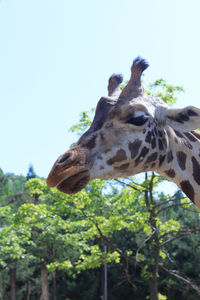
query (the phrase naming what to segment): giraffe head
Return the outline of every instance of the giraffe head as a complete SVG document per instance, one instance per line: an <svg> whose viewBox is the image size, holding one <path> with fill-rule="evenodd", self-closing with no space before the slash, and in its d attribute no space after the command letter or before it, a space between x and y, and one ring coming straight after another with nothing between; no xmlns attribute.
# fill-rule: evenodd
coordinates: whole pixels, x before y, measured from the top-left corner
<svg viewBox="0 0 200 300"><path fill-rule="evenodd" d="M154 170L170 178L174 178L174 170L168 166L172 161L174 156L173 149L174 145L179 138L178 131L187 132L200 127L200 109L190 106L180 109L171 108L158 98L146 94L141 84L141 76L144 70L148 67L148 63L143 59L139 57L133 61L131 69L131 78L125 87L121 92L120 85L123 79L121 75L112 75L109 80L108 87L108 97L102 97L98 102L94 119L89 130L82 135L75 145L57 159L51 170L47 179L47 184L51 187L55 186L61 191L67 193L75 193L83 189L90 180L97 178L111 178L124 177L140 173L145 171ZM188 141L185 136L185 148Z"/></svg>

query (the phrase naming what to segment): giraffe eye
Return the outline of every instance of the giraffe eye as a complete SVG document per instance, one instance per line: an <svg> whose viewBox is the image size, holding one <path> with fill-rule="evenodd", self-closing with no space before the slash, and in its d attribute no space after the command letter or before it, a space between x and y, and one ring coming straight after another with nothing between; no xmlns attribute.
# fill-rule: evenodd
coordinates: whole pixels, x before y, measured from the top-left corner
<svg viewBox="0 0 200 300"><path fill-rule="evenodd" d="M141 126L145 124L147 122L148 118L143 115L140 116L136 117L134 117L132 116L127 119L125 123L130 124L132 124L136 126Z"/></svg>

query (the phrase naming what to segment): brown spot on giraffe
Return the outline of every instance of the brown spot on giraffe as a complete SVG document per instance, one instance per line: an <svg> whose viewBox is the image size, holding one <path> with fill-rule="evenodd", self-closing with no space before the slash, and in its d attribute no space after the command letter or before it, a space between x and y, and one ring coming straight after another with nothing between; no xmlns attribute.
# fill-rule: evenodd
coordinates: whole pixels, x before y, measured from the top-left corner
<svg viewBox="0 0 200 300"><path fill-rule="evenodd" d="M180 182L180 186L182 190L190 200L194 203L194 189L190 182L187 180L182 181Z"/></svg>
<svg viewBox="0 0 200 300"><path fill-rule="evenodd" d="M167 154L167 162L169 163L173 161L173 156L172 151L169 151Z"/></svg>
<svg viewBox="0 0 200 300"><path fill-rule="evenodd" d="M96 137L98 136L94 135L91 139L90 137L90 140L84 144L82 145L87 148L92 149L95 147L96 143L95 140L96 142Z"/></svg>
<svg viewBox="0 0 200 300"><path fill-rule="evenodd" d="M182 140L186 147L191 150L192 148L193 150L193 147L191 143L189 142L189 138L191 142L192 137L190 135L190 139L188 135L187 138L185 137L186 135L185 133L185 136L183 136ZM193 141L194 143L194 140Z"/></svg>
<svg viewBox="0 0 200 300"><path fill-rule="evenodd" d="M185 170L186 166L186 158L187 158L186 154L182 151L178 151L176 154L178 163L181 169L181 170Z"/></svg>
<svg viewBox="0 0 200 300"><path fill-rule="evenodd" d="M174 130L175 133L178 137L183 138L183 134L176 130Z"/></svg>
<svg viewBox="0 0 200 300"><path fill-rule="evenodd" d="M164 148L164 147L163 143L161 139L158 140L159 150L161 150L161 152Z"/></svg>
<svg viewBox="0 0 200 300"><path fill-rule="evenodd" d="M183 135L183 134L176 130L175 131L176 135L180 138L181 138L181 139L186 147L191 150L193 149L193 146L191 144L188 140L189 139L186 139Z"/></svg>
<svg viewBox="0 0 200 300"><path fill-rule="evenodd" d="M110 149L106 149L105 151L105 155L106 154L110 151L112 150Z"/></svg>
<svg viewBox="0 0 200 300"><path fill-rule="evenodd" d="M116 155L108 160L107 161L108 165L111 165L117 162L120 162L127 159L126 152L122 149L121 149L117 151Z"/></svg>
<svg viewBox="0 0 200 300"><path fill-rule="evenodd" d="M158 130L156 128L155 126L154 131L155 136L159 135L158 134Z"/></svg>
<svg viewBox="0 0 200 300"><path fill-rule="evenodd" d="M152 132L150 131L149 130L146 136L145 140L147 143L151 143L152 137Z"/></svg>
<svg viewBox="0 0 200 300"><path fill-rule="evenodd" d="M156 136L158 135L158 131L155 126L154 129L148 132L147 136L146 137L145 141L151 144L151 148L154 149L156 148Z"/></svg>
<svg viewBox="0 0 200 300"><path fill-rule="evenodd" d="M157 159L158 155L158 154L159 153L155 152L150 155L148 157L145 163L149 163L155 161Z"/></svg>
<svg viewBox="0 0 200 300"><path fill-rule="evenodd" d="M198 113L191 109L190 108L187 112L189 116L198 116Z"/></svg>
<svg viewBox="0 0 200 300"><path fill-rule="evenodd" d="M159 158L159 167L161 167L166 157L166 155L160 155Z"/></svg>
<svg viewBox="0 0 200 300"><path fill-rule="evenodd" d="M138 157L135 162L135 167L141 162L148 153L150 149L145 146L144 146L141 151L140 155Z"/></svg>
<svg viewBox="0 0 200 300"><path fill-rule="evenodd" d="M155 149L156 145L156 140L155 135L152 139L151 145L152 149Z"/></svg>
<svg viewBox="0 0 200 300"><path fill-rule="evenodd" d="M176 174L174 170L172 169L168 169L170 170L166 170L165 173L168 177L173 178L177 175Z"/></svg>
<svg viewBox="0 0 200 300"><path fill-rule="evenodd" d="M173 116L171 116L167 117L173 121L177 121L175 122L182 123L183 125L184 121L188 121L189 120L189 116L186 114L182 113L178 113L175 117Z"/></svg>
<svg viewBox="0 0 200 300"><path fill-rule="evenodd" d="M139 149L142 143L142 141L138 139L135 140L135 141L131 143L132 142L129 142L128 147L131 153L131 157L132 159L136 157L139 151Z"/></svg>
<svg viewBox="0 0 200 300"><path fill-rule="evenodd" d="M190 142L186 139L184 137L184 140L183 140L186 147L190 149L190 150L194 148L193 147Z"/></svg>
<svg viewBox="0 0 200 300"><path fill-rule="evenodd" d="M158 129L158 133L161 138L163 137L163 131L159 130Z"/></svg>
<svg viewBox="0 0 200 300"><path fill-rule="evenodd" d="M192 142L196 142L197 141L196 136L195 138L193 134L189 132L185 132L184 135Z"/></svg>
<svg viewBox="0 0 200 300"><path fill-rule="evenodd" d="M200 165L194 156L192 156L193 172L193 176L198 185L200 185Z"/></svg>
<svg viewBox="0 0 200 300"><path fill-rule="evenodd" d="M122 164L122 165L118 167L113 167L117 170L121 170L122 171L127 169L128 168L130 164L128 163L124 163L126 164Z"/></svg>

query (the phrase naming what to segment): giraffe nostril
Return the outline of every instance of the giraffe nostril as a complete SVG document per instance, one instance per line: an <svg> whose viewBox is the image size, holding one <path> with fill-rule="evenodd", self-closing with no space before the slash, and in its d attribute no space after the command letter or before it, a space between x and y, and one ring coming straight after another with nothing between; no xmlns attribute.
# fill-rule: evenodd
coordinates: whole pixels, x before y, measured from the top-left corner
<svg viewBox="0 0 200 300"><path fill-rule="evenodd" d="M57 162L58 164L62 164L63 163L70 158L70 154L68 153L66 153L60 157Z"/></svg>

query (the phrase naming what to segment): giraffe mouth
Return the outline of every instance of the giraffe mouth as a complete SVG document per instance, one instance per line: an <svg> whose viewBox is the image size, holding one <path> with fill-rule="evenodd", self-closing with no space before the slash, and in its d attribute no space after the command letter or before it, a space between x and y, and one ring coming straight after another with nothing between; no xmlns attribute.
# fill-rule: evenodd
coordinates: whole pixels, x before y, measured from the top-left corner
<svg viewBox="0 0 200 300"><path fill-rule="evenodd" d="M46 182L49 187L56 187L60 191L67 194L73 194L78 192L86 186L90 179L90 174L89 169L86 165L86 159L85 152L79 146L73 146L70 150L66 152L62 155L58 157L51 170L49 174Z"/></svg>
<svg viewBox="0 0 200 300"><path fill-rule="evenodd" d="M89 170L85 168L78 169L75 167L73 167L68 170L67 170L56 176L56 173L54 167L51 171L47 179L47 185L50 187L55 187L60 191L67 194L74 194L78 192L84 188L86 186L90 179L89 172Z"/></svg>
<svg viewBox="0 0 200 300"><path fill-rule="evenodd" d="M88 183L90 179L89 172L88 170L83 170L76 174L67 178L62 181L56 186L58 190L64 193L69 194L74 194L82 190Z"/></svg>

